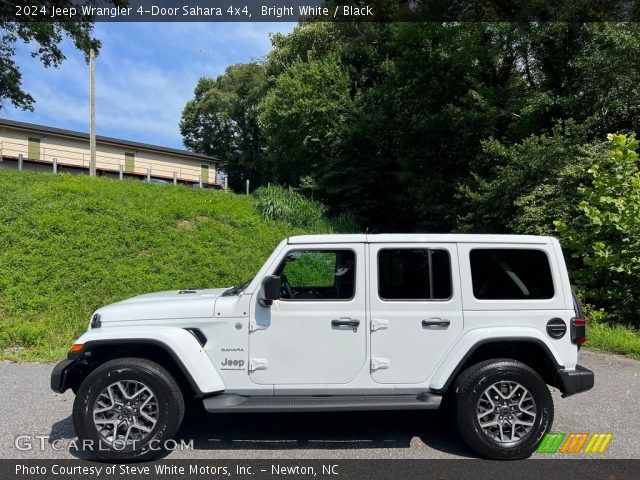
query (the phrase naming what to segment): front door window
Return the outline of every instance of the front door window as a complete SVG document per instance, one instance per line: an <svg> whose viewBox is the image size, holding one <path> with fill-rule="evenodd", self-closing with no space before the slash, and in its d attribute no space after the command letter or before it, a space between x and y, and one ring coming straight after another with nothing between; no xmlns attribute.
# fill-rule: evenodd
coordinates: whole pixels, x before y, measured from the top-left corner
<svg viewBox="0 0 640 480"><path fill-rule="evenodd" d="M281 276L281 299L286 300L348 300L353 298L354 292L355 268L355 253L350 250L300 250L291 252L287 255L280 267L277 274Z"/></svg>

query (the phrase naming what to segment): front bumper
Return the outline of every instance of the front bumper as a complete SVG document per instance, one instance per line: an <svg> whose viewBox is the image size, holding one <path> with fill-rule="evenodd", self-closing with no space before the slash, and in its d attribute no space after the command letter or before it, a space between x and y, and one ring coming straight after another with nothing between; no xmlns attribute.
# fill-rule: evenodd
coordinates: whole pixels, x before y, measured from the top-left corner
<svg viewBox="0 0 640 480"><path fill-rule="evenodd" d="M73 368L74 360L69 359L65 359L58 363L54 368L51 375L51 388L54 392L61 393L65 392L69 387L69 381L70 373Z"/></svg>
<svg viewBox="0 0 640 480"><path fill-rule="evenodd" d="M590 370L578 365L577 364L575 370L570 371L566 370L561 370L557 372L560 380L560 388L563 393L562 397L567 397L591 389L594 384L594 373Z"/></svg>

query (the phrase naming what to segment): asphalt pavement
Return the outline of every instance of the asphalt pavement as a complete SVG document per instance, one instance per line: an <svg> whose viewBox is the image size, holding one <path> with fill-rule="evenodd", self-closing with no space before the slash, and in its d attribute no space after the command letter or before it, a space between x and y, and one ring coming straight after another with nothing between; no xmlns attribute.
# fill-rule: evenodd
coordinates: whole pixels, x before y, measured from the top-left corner
<svg viewBox="0 0 640 480"><path fill-rule="evenodd" d="M196 413L188 415L177 437L187 444L192 441L193 449L172 451L167 458L208 459L332 459L365 458L370 459L471 458L476 457L455 433L452 424L442 411L420 412L297 413L287 414L237 414L215 415ZM88 458L74 446L75 435L70 415L74 396L71 392L56 394L49 389L49 377L53 366L48 364L0 362L0 459ZM554 389L555 415L553 431L613 433L613 437L604 453L593 455L598 458L640 458L640 361L612 355L583 351L580 355L580 363L595 372L595 387L590 391L564 399Z"/></svg>

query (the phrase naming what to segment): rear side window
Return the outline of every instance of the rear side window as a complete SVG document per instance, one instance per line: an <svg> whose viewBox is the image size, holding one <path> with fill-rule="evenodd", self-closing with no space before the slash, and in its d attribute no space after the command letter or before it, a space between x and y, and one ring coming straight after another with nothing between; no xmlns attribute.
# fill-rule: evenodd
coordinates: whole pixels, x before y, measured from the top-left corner
<svg viewBox="0 0 640 480"><path fill-rule="evenodd" d="M554 295L554 290L551 272L548 258L544 251L529 249L475 249L470 252L470 260L474 298L485 300L551 299Z"/></svg>
<svg viewBox="0 0 640 480"><path fill-rule="evenodd" d="M431 300L442 300L451 298L452 293L451 280L451 271L449 254L446 250L436 249L383 249L378 252L378 293L380 298L384 300L414 300L418 301Z"/></svg>

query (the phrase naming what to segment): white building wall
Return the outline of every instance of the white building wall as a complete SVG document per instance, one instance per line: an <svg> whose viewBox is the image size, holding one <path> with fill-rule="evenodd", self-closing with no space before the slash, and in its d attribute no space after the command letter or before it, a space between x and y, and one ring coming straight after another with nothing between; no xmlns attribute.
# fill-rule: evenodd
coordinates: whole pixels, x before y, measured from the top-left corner
<svg viewBox="0 0 640 480"><path fill-rule="evenodd" d="M125 152L134 154L134 173L141 176L146 176L147 169L151 169L151 176L155 178L161 178L172 180L175 172L179 181L198 182L202 171L202 165L209 165L209 183L214 183L217 179L216 164L212 161L175 154L121 145L111 144L97 140L96 149L96 169L116 173L125 166ZM90 153L88 140L70 138L60 135L38 133L11 127L0 126L0 157L17 158L21 153L25 159L37 161L52 165L54 157L61 168L68 167L89 168ZM40 138L40 158L29 158L29 138ZM49 171L52 167L45 167Z"/></svg>

